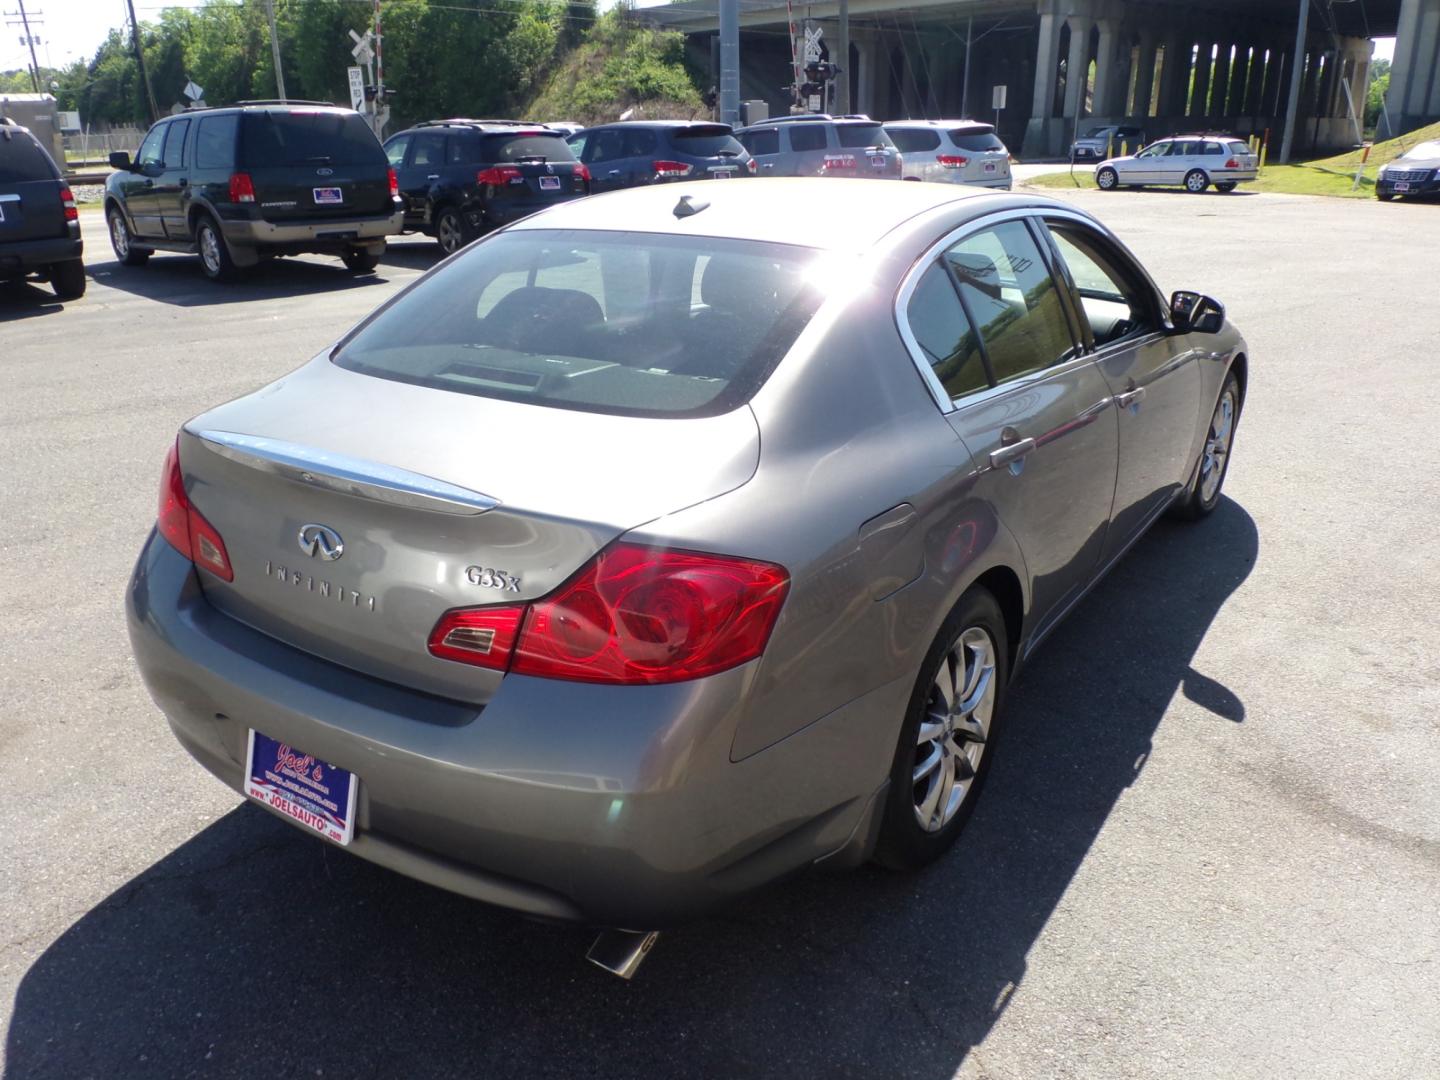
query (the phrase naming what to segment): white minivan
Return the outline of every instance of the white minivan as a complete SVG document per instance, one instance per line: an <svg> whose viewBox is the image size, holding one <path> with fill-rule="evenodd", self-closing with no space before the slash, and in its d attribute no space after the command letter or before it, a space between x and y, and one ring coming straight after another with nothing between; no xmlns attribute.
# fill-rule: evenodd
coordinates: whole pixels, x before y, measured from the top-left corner
<svg viewBox="0 0 1440 1080"><path fill-rule="evenodd" d="M883 129L903 155L903 179L965 184L1007 189L1012 187L1009 152L991 124L970 120L904 120L886 122Z"/></svg>

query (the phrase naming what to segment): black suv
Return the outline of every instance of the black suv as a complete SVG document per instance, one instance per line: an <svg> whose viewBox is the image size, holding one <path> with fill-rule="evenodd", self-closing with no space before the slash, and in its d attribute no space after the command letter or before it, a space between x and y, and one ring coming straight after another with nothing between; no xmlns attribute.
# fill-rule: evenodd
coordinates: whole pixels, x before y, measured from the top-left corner
<svg viewBox="0 0 1440 1080"><path fill-rule="evenodd" d="M0 281L22 280L33 277L49 281L57 296L65 301L83 296L86 286L77 208L72 195L52 157L27 129L0 117Z"/></svg>
<svg viewBox="0 0 1440 1080"><path fill-rule="evenodd" d="M502 120L447 119L423 123L393 136L384 145L391 165L398 173L407 229L433 236L447 256L486 232L554 204L590 194L590 174L573 156L561 133L536 124Z"/></svg>
<svg viewBox="0 0 1440 1080"><path fill-rule="evenodd" d="M232 278L238 269L254 266L262 257L313 252L339 255L351 272L373 271L386 247L386 236L401 232L402 218L396 178L375 135L357 112L322 104L266 103L189 111L158 122L146 135L133 163L126 152L111 153L109 162L117 170L107 181L104 207L115 256L125 265L142 265L156 249L199 254L206 275L217 280Z"/></svg>
<svg viewBox="0 0 1440 1080"><path fill-rule="evenodd" d="M627 121L589 128L570 136L568 141L578 158L591 170L594 192L684 180L741 178L755 175L756 166L747 150L734 136L730 125L705 122L675 121Z"/></svg>

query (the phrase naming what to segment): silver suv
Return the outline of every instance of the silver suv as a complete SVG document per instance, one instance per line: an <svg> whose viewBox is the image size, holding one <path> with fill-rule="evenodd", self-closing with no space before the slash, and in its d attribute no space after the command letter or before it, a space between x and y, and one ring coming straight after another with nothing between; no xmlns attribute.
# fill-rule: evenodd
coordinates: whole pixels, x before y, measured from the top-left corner
<svg viewBox="0 0 1440 1080"><path fill-rule="evenodd" d="M991 124L969 120L905 120L885 123L884 129L903 155L903 174L905 179L965 184L1010 190L1012 186L1009 152Z"/></svg>
<svg viewBox="0 0 1440 1080"><path fill-rule="evenodd" d="M881 124L863 115L808 114L767 120L737 131L736 136L755 161L760 176L817 176L856 178L900 179L903 158Z"/></svg>

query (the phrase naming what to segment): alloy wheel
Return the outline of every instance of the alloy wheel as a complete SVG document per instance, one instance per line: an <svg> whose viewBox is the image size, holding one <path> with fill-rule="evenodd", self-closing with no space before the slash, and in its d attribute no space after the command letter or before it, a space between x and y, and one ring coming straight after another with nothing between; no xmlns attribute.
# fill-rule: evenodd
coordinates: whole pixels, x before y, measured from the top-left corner
<svg viewBox="0 0 1440 1080"><path fill-rule="evenodd" d="M988 740L996 692L996 649L987 630L973 625L962 632L944 656L929 695L919 728L912 780L915 818L926 832L938 832L952 820L972 788Z"/></svg>
<svg viewBox="0 0 1440 1080"><path fill-rule="evenodd" d="M113 247L118 257L123 260L128 256L130 245L128 230L122 217L118 212L112 212L109 219L110 233Z"/></svg>
<svg viewBox="0 0 1440 1080"><path fill-rule="evenodd" d="M1198 170L1196 170L1187 175L1185 182L1188 190L1193 193L1202 193L1208 185L1208 181L1204 174Z"/></svg>
<svg viewBox="0 0 1440 1080"><path fill-rule="evenodd" d="M457 215L448 211L442 213L437 223L437 238L440 246L447 255L456 252L463 244L463 240L460 220Z"/></svg>
<svg viewBox="0 0 1440 1080"><path fill-rule="evenodd" d="M220 241L213 228L207 224L202 226L199 232L199 245L201 257L207 271L212 275L218 275L221 270L221 257L219 247Z"/></svg>
<svg viewBox="0 0 1440 1080"><path fill-rule="evenodd" d="M1100 171L1097 180L1098 186L1103 190L1110 190L1117 185L1117 174L1112 170L1107 168Z"/></svg>
<svg viewBox="0 0 1440 1080"><path fill-rule="evenodd" d="M1200 493L1202 501L1208 504L1216 497L1224 472L1233 437L1236 401L1233 387L1227 387L1217 404L1206 441L1201 466Z"/></svg>

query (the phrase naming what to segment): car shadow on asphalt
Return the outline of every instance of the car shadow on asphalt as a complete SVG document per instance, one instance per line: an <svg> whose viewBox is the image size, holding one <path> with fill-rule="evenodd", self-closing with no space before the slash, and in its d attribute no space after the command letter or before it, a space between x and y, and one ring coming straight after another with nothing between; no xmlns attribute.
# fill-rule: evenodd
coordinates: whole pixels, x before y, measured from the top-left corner
<svg viewBox="0 0 1440 1080"><path fill-rule="evenodd" d="M61 302L47 285L39 285L28 282L0 282L0 323L63 312L67 302ZM70 303L83 303L83 299L69 302Z"/></svg>
<svg viewBox="0 0 1440 1080"><path fill-rule="evenodd" d="M533 923L402 878L325 845L250 804L227 813L82 916L33 963L19 984L6 1043L6 1080L52 1077L279 1076L758 1076L951 1077L1024 986L1029 953L1121 796L1142 777L1155 733L1177 691L1208 708L1223 740L1245 714L1217 672L1197 673L1192 659L1217 614L1256 563L1259 534L1240 505L1225 499L1211 518L1197 526L1160 522L1059 628L1014 687L1007 708L1007 729L984 797L954 852L918 876L873 869L796 877L704 922L665 935L633 983L622 983L581 960L591 936L580 928ZM164 792L155 792L136 813L170 814ZM197 766L195 784L212 783Z"/></svg>

